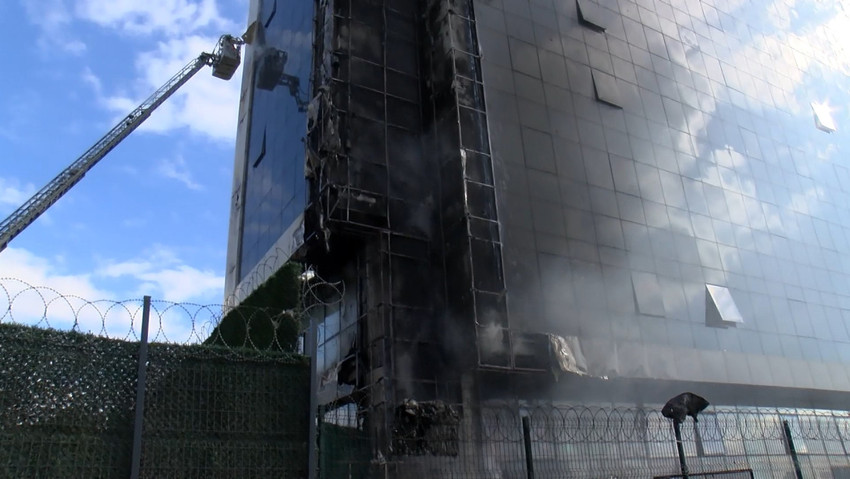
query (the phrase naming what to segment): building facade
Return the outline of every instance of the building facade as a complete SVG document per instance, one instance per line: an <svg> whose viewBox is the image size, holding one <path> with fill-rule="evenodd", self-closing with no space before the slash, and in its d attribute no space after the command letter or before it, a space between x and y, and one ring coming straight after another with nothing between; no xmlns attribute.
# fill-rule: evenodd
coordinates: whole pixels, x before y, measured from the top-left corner
<svg viewBox="0 0 850 479"><path fill-rule="evenodd" d="M252 22L256 21L256 33L251 45L247 45L243 66L227 258L225 294L229 303L239 302L285 263L303 241L303 214L306 207L307 189L303 141L306 125L306 102L309 97L313 55L312 51L314 8L310 1L287 6L277 1L251 2L249 16Z"/></svg>
<svg viewBox="0 0 850 479"><path fill-rule="evenodd" d="M849 151L850 18L846 4L816 1L654 0L324 0L294 8L269 0L254 0L251 17L263 20L268 48L252 45L246 58L228 269L228 293L248 292L291 256L314 267L324 286L311 289L316 403L331 409L350 404L369 442L372 459L410 451L396 442L406 403L463 405L458 427L468 432L477 407L509 400L516 408L561 405L654 407L680 391L694 390L718 406L826 411L838 419L850 398L850 170L844 155ZM272 49L289 54L282 74L298 76L303 93L267 79L271 92L258 86ZM502 467L486 461L489 474Z"/></svg>

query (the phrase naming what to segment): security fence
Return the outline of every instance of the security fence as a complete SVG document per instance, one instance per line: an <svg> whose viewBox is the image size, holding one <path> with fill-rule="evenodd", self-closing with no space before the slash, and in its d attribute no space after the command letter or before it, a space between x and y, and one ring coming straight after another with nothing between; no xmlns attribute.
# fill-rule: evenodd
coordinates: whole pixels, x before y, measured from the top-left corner
<svg viewBox="0 0 850 479"><path fill-rule="evenodd" d="M598 407L553 404L532 406L513 403L485 403L475 410L465 410L459 405L407 401L396 410L391 451L387 455L370 442L368 408L350 404L319 413L319 471L322 478L421 477L481 478L624 478L681 477L672 423L660 414L660 408ZM745 478L795 478L795 456L803 478L842 477L850 468L850 413L835 411L719 407L706 409L696 424L689 418L682 426L685 454L692 477ZM784 431L787 422L790 439Z"/></svg>
<svg viewBox="0 0 850 479"><path fill-rule="evenodd" d="M163 478L306 477L309 398L309 364L304 357L290 353L292 336L281 332L293 318L286 312L160 302L133 301L91 301L9 279L0 281L0 477L28 478L83 477L91 478L136 477ZM142 325L147 315L151 344L145 343ZM148 358L138 359L145 348ZM143 383L142 396L136 388Z"/></svg>
<svg viewBox="0 0 850 479"><path fill-rule="evenodd" d="M714 472L694 473L689 474L689 477L701 479L753 479L754 475L752 469L743 469L739 470L734 470ZM684 477L682 474L674 474L672 475L656 476L652 479L676 479Z"/></svg>
<svg viewBox="0 0 850 479"><path fill-rule="evenodd" d="M90 301L12 280L0 280L0 477L128 477L137 463L138 478L307 477L309 417L309 366L305 358L291 353L294 313L252 308L238 308L142 301ZM596 406L488 401L472 407L433 401L404 401L392 410L379 412L392 418L389 436L375 433L379 425L369 423L375 407L366 400L321 407L316 419L317 469L321 478L564 478L681 477L671 422L660 415L660 407ZM846 477L850 467L850 413L842 411L724 407L709 407L696 424L689 418L682 427L686 460L693 477L768 478L821 477ZM142 325L146 315L149 322L147 360L139 361L145 343ZM137 385L144 383L141 421L137 421ZM377 437L389 437L387 444L375 444Z"/></svg>

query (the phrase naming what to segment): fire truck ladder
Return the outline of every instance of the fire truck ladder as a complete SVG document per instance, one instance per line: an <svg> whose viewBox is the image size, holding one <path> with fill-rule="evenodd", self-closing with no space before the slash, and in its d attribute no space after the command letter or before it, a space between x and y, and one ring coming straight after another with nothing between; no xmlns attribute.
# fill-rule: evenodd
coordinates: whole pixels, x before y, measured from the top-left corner
<svg viewBox="0 0 850 479"><path fill-rule="evenodd" d="M7 217L0 225L0 251L4 250L10 242L74 186L102 159L116 146L144 122L154 111L204 66L211 65L213 76L226 80L232 77L241 62L241 45L249 42L242 38L249 37L247 33L240 38L224 34L219 40L213 53L202 53L184 67L108 132L76 160L37 192L21 206Z"/></svg>

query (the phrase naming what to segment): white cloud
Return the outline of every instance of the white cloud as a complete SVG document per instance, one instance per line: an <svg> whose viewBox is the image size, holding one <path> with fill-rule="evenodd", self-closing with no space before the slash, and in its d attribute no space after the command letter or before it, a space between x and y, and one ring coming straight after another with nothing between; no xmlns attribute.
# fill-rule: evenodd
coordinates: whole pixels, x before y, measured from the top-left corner
<svg viewBox="0 0 850 479"><path fill-rule="evenodd" d="M46 52L50 52L57 48L73 55L79 55L86 51L85 43L74 37L69 33L68 28L73 20L72 14L64 0L44 0L36 2L25 0L20 1L24 7L30 21L38 27L41 31L37 41L40 48Z"/></svg>
<svg viewBox="0 0 850 479"><path fill-rule="evenodd" d="M119 338L138 338L141 318L141 295L152 295L154 302L150 334L152 340L184 342L195 342L205 339L201 329L220 315L220 308L215 306L201 307L170 303L188 301L217 302L221 296L224 278L210 271L201 270L187 265L170 249L157 245L147 257L118 261L111 260L93 271L81 272L68 272L64 257L45 258L23 249L11 247L0 253L0 269L4 277L0 277L0 323L14 322L68 330L76 323L79 330Z"/></svg>
<svg viewBox="0 0 850 479"><path fill-rule="evenodd" d="M115 297L111 292L98 288L92 281L92 277L90 273L75 274L61 271L58 265L64 262L63 258L58 257L53 260L38 256L24 249L9 247L0 254L0 269L4 277L14 278L24 283L35 286L46 286L62 292L67 295L78 296L93 300Z"/></svg>
<svg viewBox="0 0 850 479"><path fill-rule="evenodd" d="M0 206L7 205L15 207L19 207L35 193L36 189L32 183L22 184L16 180L5 179L0 176ZM7 209L0 207L0 211Z"/></svg>
<svg viewBox="0 0 850 479"><path fill-rule="evenodd" d="M179 302L190 301L208 302L220 299L224 278L209 270L202 270L188 265L170 248L158 245L147 252L144 257L121 260L102 260L100 266L91 271L75 272L67 271L66 261L63 257L49 258L39 256L25 249L10 247L0 253L0 269L3 277L13 278L14 282L53 289L67 296L76 296L89 300L112 300L149 295L159 300ZM121 278L128 281L114 281Z"/></svg>
<svg viewBox="0 0 850 479"><path fill-rule="evenodd" d="M87 65L82 72L81 77L82 81L90 86L96 94L100 95L102 91L102 83L99 77L98 78Z"/></svg>
<svg viewBox="0 0 850 479"><path fill-rule="evenodd" d="M82 331L101 331L102 325L101 314L95 313L93 309L80 304L79 298L85 298L91 301L116 296L95 286L90 274L75 274L62 271L56 264L61 262L61 257L54 261L37 256L24 249L9 247L0 254L0 270L5 278L0 280L0 322L18 322L62 329L71 328L76 317ZM130 329L125 329L120 334L124 333Z"/></svg>
<svg viewBox="0 0 850 479"><path fill-rule="evenodd" d="M96 76L88 75L89 82L93 84L102 104L108 109L122 116L134 108L202 52L212 52L219 34L238 30L236 23L220 15L215 0L149 0L142 2L135 0L85 0L77 5L76 13L81 18L107 27L139 34L158 34L161 39L154 49L139 53L135 62L140 80L129 92L103 93ZM185 127L192 133L213 139L230 142L235 138L239 91L238 80L227 82L212 77L208 69L204 69L171 97L141 126L139 130L166 134ZM204 35L205 31L213 31L214 35Z"/></svg>
<svg viewBox="0 0 850 479"><path fill-rule="evenodd" d="M120 34L156 35L156 49L136 54L135 63L141 80L127 90L119 90L103 85L99 77L86 66L80 79L91 86L99 103L119 118L127 114L201 52L211 52L221 33L240 33L242 26L220 14L216 0L79 0L72 9L66 0L45 0L41 2L22 1L30 21L38 27L43 48L49 51L58 49L79 55L85 51L85 44L77 39L80 22L91 22ZM207 71L201 72L163 105L139 130L148 132L169 133L181 128L210 139L230 142L235 138L239 91L238 79L228 82L216 79ZM0 134L9 137L12 132L3 125Z"/></svg>
<svg viewBox="0 0 850 479"><path fill-rule="evenodd" d="M217 141L230 142L235 138L238 111L239 89L238 74L234 75L235 80L225 81L212 77L211 72L206 69L200 72L170 98L141 126L138 130L166 134L182 128ZM104 96L100 100L107 108L119 115L123 115L130 111L152 92L159 88L192 59L198 57L202 51L211 52L218 38L194 35L186 37L170 39L159 43L156 50L145 52L137 57L136 66L141 78L135 89L138 95L116 94Z"/></svg>
<svg viewBox="0 0 850 479"><path fill-rule="evenodd" d="M173 267L155 270L151 269L136 276L156 285L167 300L178 302L189 301L195 298L205 298L221 290L225 277L217 275L212 270L200 270L191 266L181 264Z"/></svg>
<svg viewBox="0 0 850 479"><path fill-rule="evenodd" d="M156 172L166 178L177 180L185 185L189 189L197 191L202 190L203 186L195 181L183 157L178 155L174 160L161 160L157 166Z"/></svg>
<svg viewBox="0 0 850 479"><path fill-rule="evenodd" d="M744 66L753 58L766 58L777 72L765 82L729 85L771 106L774 102L795 114L807 114L812 102L824 102L827 98L798 97L795 90L803 84L814 67L827 66L829 70L842 72L850 76L850 15L846 12L837 12L821 23L811 25L798 31L791 31L791 20L795 15L795 2L775 1L765 9L768 13L767 18L772 24L775 33L756 38L751 44L742 45L733 52L732 64Z"/></svg>
<svg viewBox="0 0 850 479"><path fill-rule="evenodd" d="M215 0L190 1L186 0L82 0L77 3L75 13L81 18L102 26L140 35L163 34L178 36L209 27L224 31L232 28L233 24L221 16Z"/></svg>
<svg viewBox="0 0 850 479"><path fill-rule="evenodd" d="M177 302L192 301L207 301L221 297L224 281L224 277L210 270L202 270L186 264L169 248L159 245L153 248L144 258L137 258L121 261L108 260L94 273L100 278L130 278L139 283L137 295L143 292L154 295L160 299Z"/></svg>

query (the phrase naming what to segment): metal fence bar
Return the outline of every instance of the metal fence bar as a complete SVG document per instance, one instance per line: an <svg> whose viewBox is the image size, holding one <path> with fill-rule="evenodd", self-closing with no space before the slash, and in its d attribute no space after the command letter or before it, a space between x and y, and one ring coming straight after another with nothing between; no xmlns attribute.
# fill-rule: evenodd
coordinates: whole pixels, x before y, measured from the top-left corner
<svg viewBox="0 0 850 479"><path fill-rule="evenodd" d="M310 411L318 411L318 406L317 393L319 380L316 363L317 355L317 336L318 322L316 318L311 317L309 328L307 332L305 350L310 359L310 387L309 391L310 397ZM318 432L319 424L322 418L320 413L316 418L310 420L308 432L308 479L317 479L319 474L318 467L319 450L318 445Z"/></svg>
<svg viewBox="0 0 850 479"><path fill-rule="evenodd" d="M309 370L307 357L291 353L296 319L273 308L176 303L145 298L122 300L89 300L13 279L0 278L0 459L0 477L130 477L142 479L165 477L307 477Z"/></svg>
<svg viewBox="0 0 850 479"><path fill-rule="evenodd" d="M691 473L688 475L691 477L707 477L711 478L717 476L722 476L726 475L733 476L745 476L751 478L755 477L752 469L737 469L735 470L713 471L709 472ZM683 477L681 474L675 475L669 475L653 476L653 479L677 479Z"/></svg>
<svg viewBox="0 0 850 479"><path fill-rule="evenodd" d="M136 397L132 457L131 470L130 479L139 479L140 473L141 459L142 433L144 417L144 407L147 371L148 349L148 335L150 314L151 300L151 296L144 296L143 301L143 311L141 329L141 336L139 348L137 392Z"/></svg>
<svg viewBox="0 0 850 479"><path fill-rule="evenodd" d="M530 421L528 415L522 415L522 421L523 437L526 467L527 479L535 479L532 449L532 445Z"/></svg>
<svg viewBox="0 0 850 479"><path fill-rule="evenodd" d="M803 479L803 477L799 460L793 440L789 424L787 420L783 420L783 429L787 443L790 454L793 462L795 473L797 479Z"/></svg>
<svg viewBox="0 0 850 479"><path fill-rule="evenodd" d="M676 444L683 479L688 479L689 475L687 474L689 473L687 465L683 446L683 442L681 432L681 422L674 419L673 421Z"/></svg>
<svg viewBox="0 0 850 479"><path fill-rule="evenodd" d="M443 403L437 400L414 403L392 430L394 447L390 456L377 454L371 447L372 430L350 420L353 414L362 414L365 424L371 411L368 399L319 409L320 434L328 434L318 441L322 478L344 477L378 479L387 471L393 477L511 478L544 477L568 477L590 479L602 477L676 479L686 477L680 469L677 444L672 444L671 423L656 409L601 406L542 404L530 407L526 404L501 402L475 404L475 408ZM777 477L798 479L783 429L782 415L774 408L725 408L714 410L696 425L690 421L680 424L679 434L690 479ZM819 446L822 441L838 441L839 425L813 428L814 420L835 421L836 414L843 418L843 412L808 411L803 409L788 419L801 470L804 478L819 474L826 477L848 464L844 450ZM462 424L480 418L480 431L473 432ZM447 410L457 411L455 415L437 413Z"/></svg>

